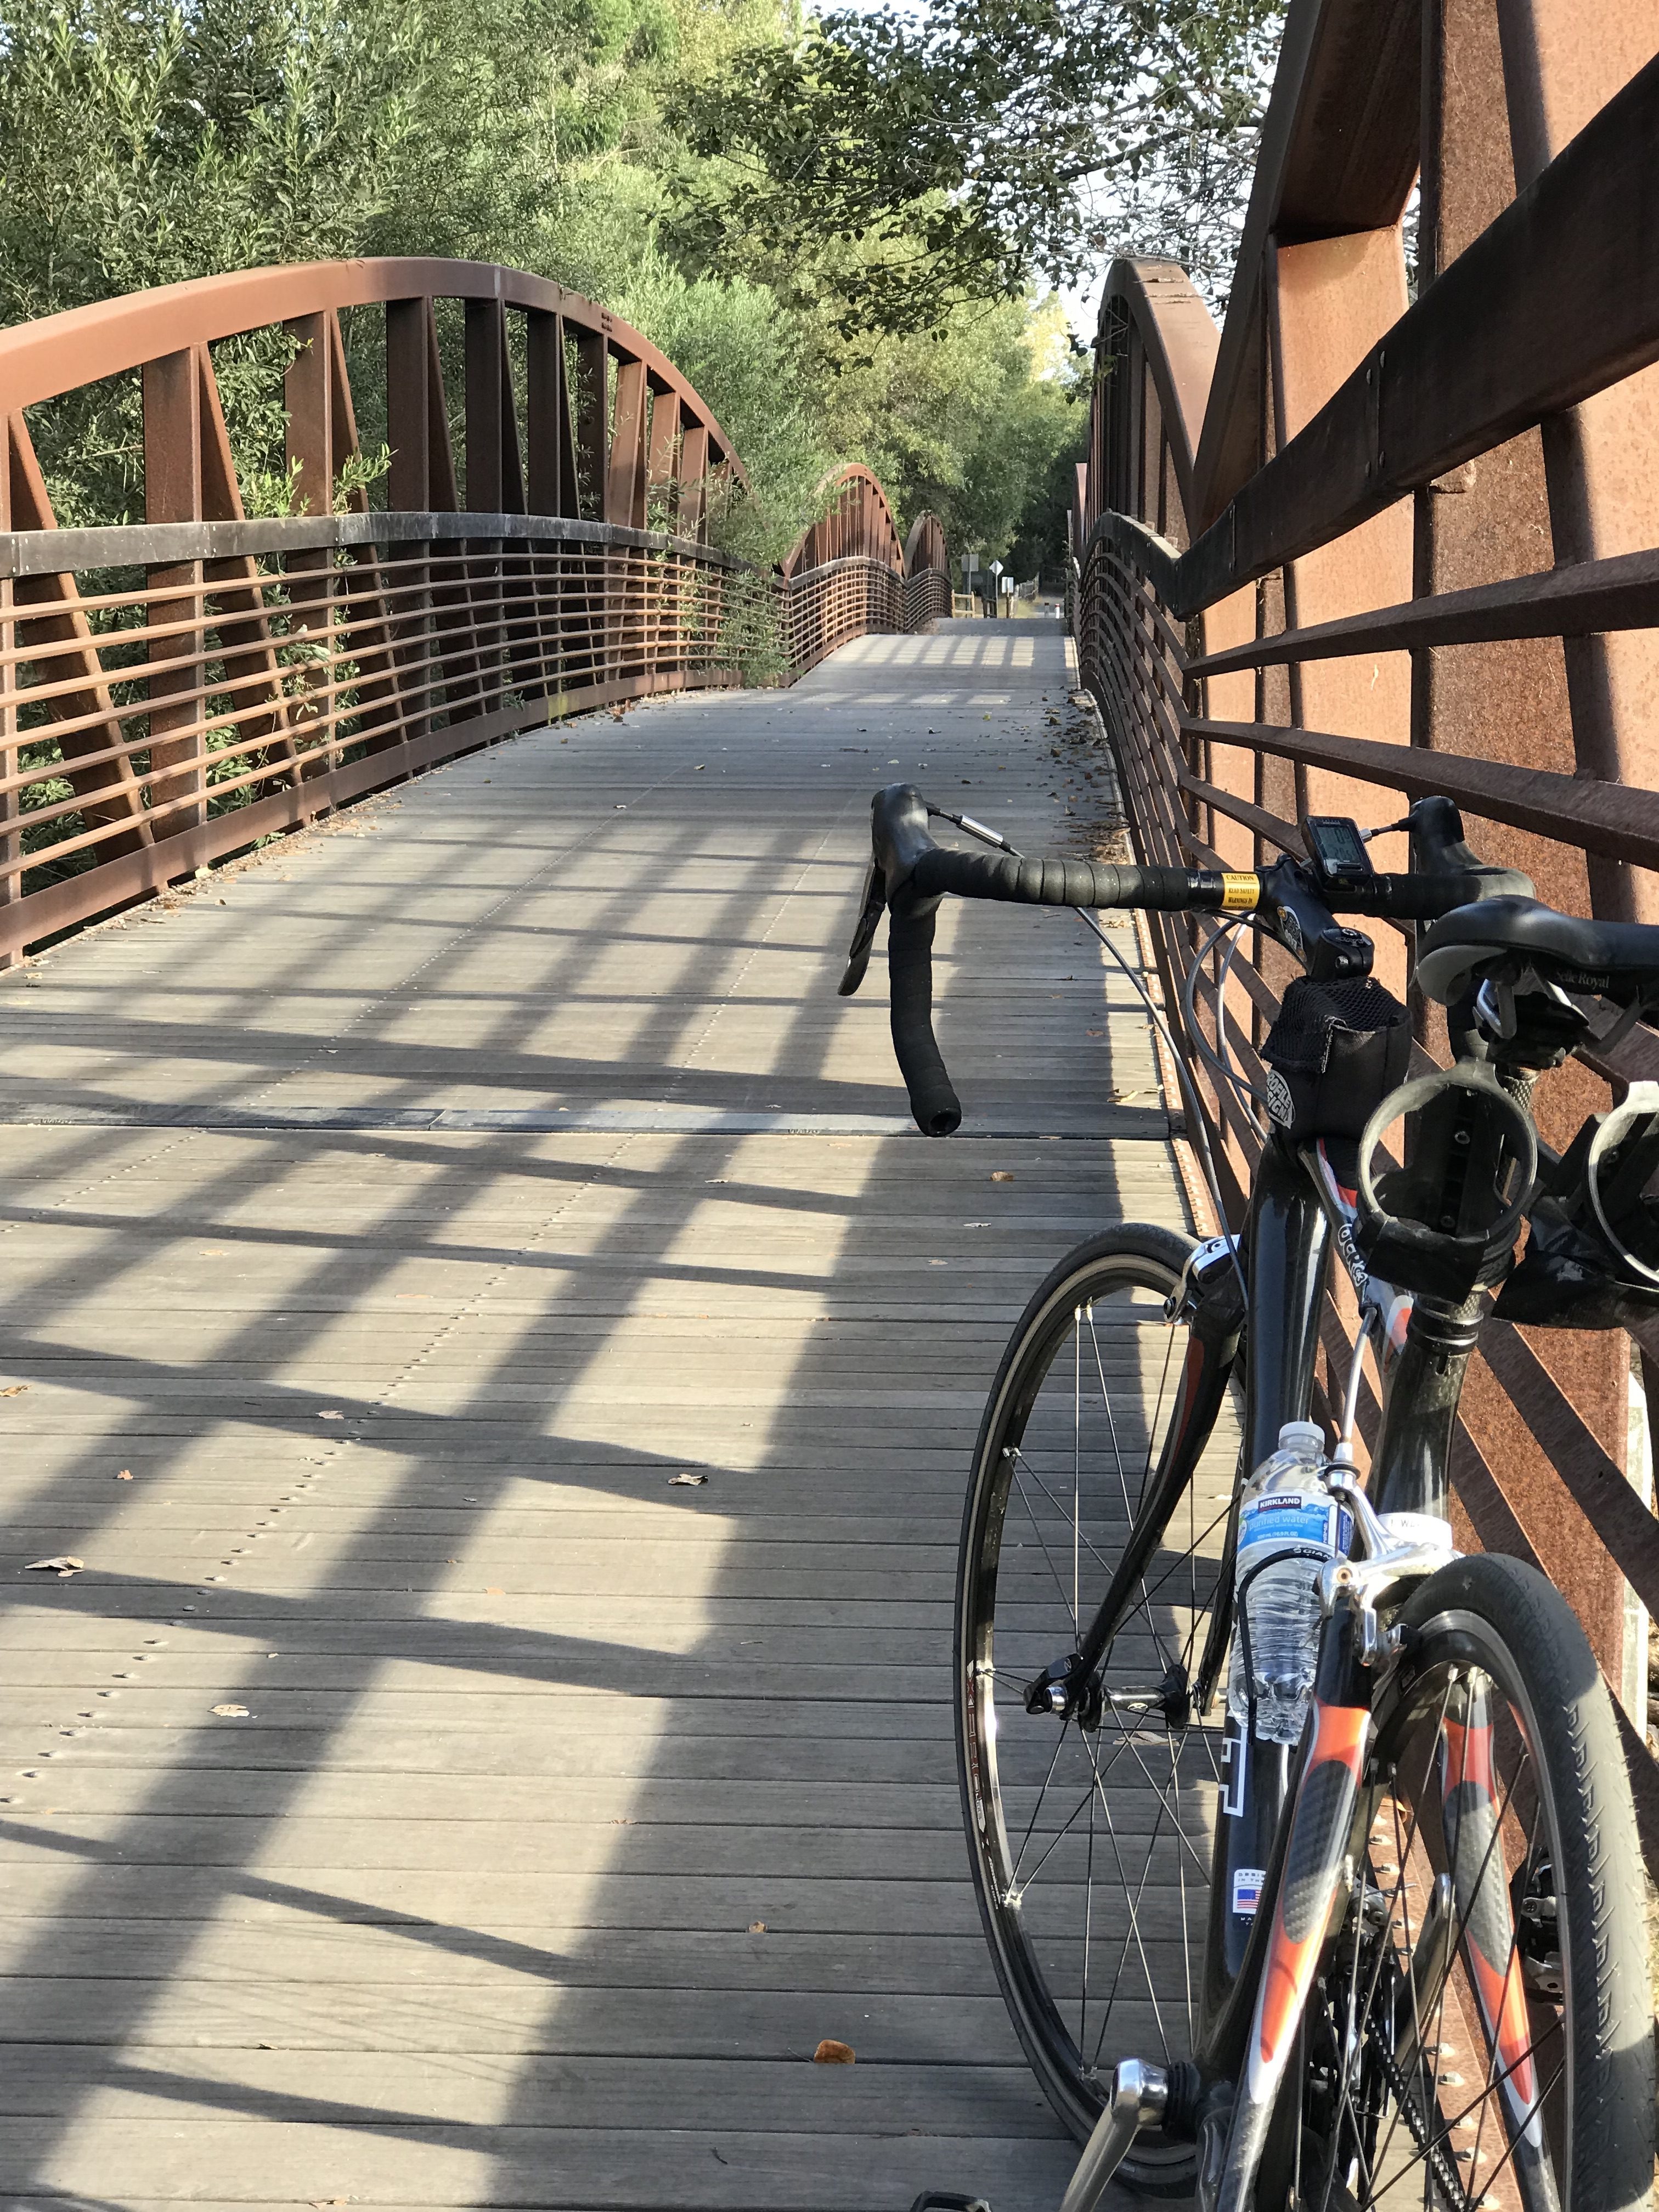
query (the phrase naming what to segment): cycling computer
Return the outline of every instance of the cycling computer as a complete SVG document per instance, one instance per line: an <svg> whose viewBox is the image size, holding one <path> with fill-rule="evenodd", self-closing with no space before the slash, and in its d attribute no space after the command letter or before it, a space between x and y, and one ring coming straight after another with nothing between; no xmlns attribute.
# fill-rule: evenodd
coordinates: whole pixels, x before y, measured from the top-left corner
<svg viewBox="0 0 1659 2212"><path fill-rule="evenodd" d="M1375 872L1357 824L1352 818L1337 817L1308 817L1304 824L1314 870L1322 883L1334 886L1356 885L1370 882Z"/></svg>

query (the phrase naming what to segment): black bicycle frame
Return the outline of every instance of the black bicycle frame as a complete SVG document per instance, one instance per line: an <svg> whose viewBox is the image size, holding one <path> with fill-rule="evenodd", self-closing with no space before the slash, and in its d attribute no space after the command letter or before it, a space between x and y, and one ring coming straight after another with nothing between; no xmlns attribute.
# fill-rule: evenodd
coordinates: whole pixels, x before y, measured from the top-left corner
<svg viewBox="0 0 1659 2212"><path fill-rule="evenodd" d="M1379 1511L1405 1510L1444 1517L1453 1427L1478 1319L1478 1304L1404 1298L1370 1278L1352 1238L1356 1201L1318 1142L1297 1146L1274 1133L1267 1141L1254 1179L1247 1237L1248 1317L1243 1330L1246 1362L1245 1426L1211 1626L1192 1690L1200 1709L1214 1696L1230 1638L1239 1497L1249 1470L1276 1449L1282 1424L1307 1417L1312 1404L1321 1316L1334 1246L1349 1273L1363 1310L1382 1320L1382 1412L1367 1492ZM1229 1714L1224 1723L1222 1795L1211 1887L1200 2063L1206 2071L1231 2075L1241 2059L1255 1998L1259 1899L1272 1894L1285 1803L1296 1781L1297 1747L1259 1741ZM1231 1266L1216 1269L1197 1300L1178 1401L1127 1548L1079 1648L1079 1673L1095 1668L1139 1599L1140 1579L1197 1462L1228 1388L1242 1336L1237 1279Z"/></svg>

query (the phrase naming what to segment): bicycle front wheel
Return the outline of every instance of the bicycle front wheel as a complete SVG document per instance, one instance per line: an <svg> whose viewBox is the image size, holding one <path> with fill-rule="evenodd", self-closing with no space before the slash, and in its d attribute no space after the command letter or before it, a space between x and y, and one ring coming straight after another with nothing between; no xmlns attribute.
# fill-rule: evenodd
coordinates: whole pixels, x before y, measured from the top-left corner
<svg viewBox="0 0 1659 2212"><path fill-rule="evenodd" d="M1126 2055L1171 2063L1190 2055L1197 2031L1225 1690L1200 1712L1193 1699L1220 1592L1241 1435L1237 1407L1218 1375L1196 1434L1189 1414L1209 1352L1188 1319L1168 1310L1193 1244L1167 1231L1125 1224L1078 1247L1037 1290L1013 1336L988 1401L963 1522L956 1626L957 1744L967 1838L982 1918L1013 2022L1050 2102L1079 2138L1094 2124L1113 2066ZM1028 1686L1079 1648L1129 1542L1152 1545L1123 1607L1090 1705L1066 1718L1027 1709ZM1193 2147L1143 2135L1123 2172L1143 2188L1185 2194L1194 2174ZM1153 1482L1171 1426L1180 1420L1195 1463L1176 1494Z"/></svg>
<svg viewBox="0 0 1659 2212"><path fill-rule="evenodd" d="M1386 2212L1435 2205L1453 2212L1632 2212L1648 2203L1654 2162L1654 2047L1641 1869L1628 1778L1610 1698L1577 1616L1540 1574L1514 1559L1482 1554L1441 1571L1409 1598L1395 1623L1406 1652L1377 1698L1367 1842L1358 1856L1346 1925L1310 2002L1304 2035L1302 2170L1291 2197L1311 2212L1353 2203Z"/></svg>

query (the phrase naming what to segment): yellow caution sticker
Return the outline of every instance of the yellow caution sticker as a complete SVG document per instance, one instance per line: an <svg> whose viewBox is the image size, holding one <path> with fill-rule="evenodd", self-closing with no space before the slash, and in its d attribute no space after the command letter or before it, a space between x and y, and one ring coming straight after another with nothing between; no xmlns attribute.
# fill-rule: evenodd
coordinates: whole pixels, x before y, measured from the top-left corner
<svg viewBox="0 0 1659 2212"><path fill-rule="evenodd" d="M1261 880L1258 873L1226 872L1222 878L1223 891L1221 911L1234 912L1253 910L1258 903L1261 895Z"/></svg>

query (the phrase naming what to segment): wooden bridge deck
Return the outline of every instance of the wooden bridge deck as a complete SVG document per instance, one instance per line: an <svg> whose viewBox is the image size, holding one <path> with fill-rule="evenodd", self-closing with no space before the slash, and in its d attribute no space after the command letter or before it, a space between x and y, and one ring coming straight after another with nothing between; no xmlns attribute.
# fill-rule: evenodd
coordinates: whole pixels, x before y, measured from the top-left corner
<svg viewBox="0 0 1659 2212"><path fill-rule="evenodd" d="M923 2185L985 2191L999 2212L1052 2207L1072 2162L1021 2061L983 1954L957 1819L945 1672L951 1565L969 1448L999 1346L1032 1284L1073 1239L1116 1215L1182 1218L1143 1021L1070 918L977 908L946 923L942 1039L968 1107L963 1138L929 1146L903 1121L878 975L859 1000L835 998L874 785L902 774L1051 848L1091 803L1063 742L1068 678L1057 625L864 640L787 694L704 694L523 738L447 769L55 951L0 996L6 1481L0 1832L0 2200L85 2204L902 2208ZM852 2069L806 2063L823 2036L856 2046ZM70 1579L25 1569L64 1553L86 1562Z"/></svg>

